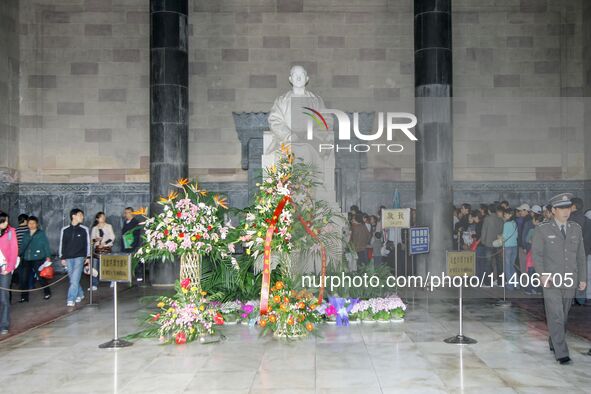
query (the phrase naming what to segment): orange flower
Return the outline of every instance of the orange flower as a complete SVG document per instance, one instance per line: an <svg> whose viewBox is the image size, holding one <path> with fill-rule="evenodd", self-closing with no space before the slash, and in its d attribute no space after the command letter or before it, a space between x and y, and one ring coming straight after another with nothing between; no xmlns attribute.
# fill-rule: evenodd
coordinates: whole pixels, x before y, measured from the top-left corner
<svg viewBox="0 0 591 394"><path fill-rule="evenodd" d="M132 212L132 215L140 215L145 216L147 213L147 209L144 207L141 208L137 210Z"/></svg>
<svg viewBox="0 0 591 394"><path fill-rule="evenodd" d="M290 154L290 145L288 144L281 143L280 149L283 154L288 155Z"/></svg>
<svg viewBox="0 0 591 394"><path fill-rule="evenodd" d="M266 327L267 323L267 321L265 318L263 321L262 319L259 323L259 324L262 328Z"/></svg>
<svg viewBox="0 0 591 394"><path fill-rule="evenodd" d="M284 286L283 282L282 281L278 281L275 283L275 287L279 290L281 290Z"/></svg>
<svg viewBox="0 0 591 394"><path fill-rule="evenodd" d="M303 309L305 308L305 304L304 302L300 302L298 305L299 309Z"/></svg>
<svg viewBox="0 0 591 394"><path fill-rule="evenodd" d="M290 301L288 297L284 297L284 300L283 298L284 303L288 304Z"/></svg>
<svg viewBox="0 0 591 394"><path fill-rule="evenodd" d="M305 320L305 316L303 314L299 314L298 317L298 322L303 322Z"/></svg>
<svg viewBox="0 0 591 394"><path fill-rule="evenodd" d="M273 298L273 300L276 304L277 303L281 302L281 297L279 295L275 295Z"/></svg>
<svg viewBox="0 0 591 394"><path fill-rule="evenodd" d="M214 202L219 206L220 206L225 209L228 209L228 203L226 198L218 195L215 195L214 198Z"/></svg>
<svg viewBox="0 0 591 394"><path fill-rule="evenodd" d="M305 326L307 330L307 331L311 332L313 330L314 326L311 322L307 322Z"/></svg>
<svg viewBox="0 0 591 394"><path fill-rule="evenodd" d="M269 320L271 323L275 323L276 321L276 317L275 315L271 315L269 316Z"/></svg>
<svg viewBox="0 0 591 394"><path fill-rule="evenodd" d="M293 317L290 316L287 321L287 324L291 326L294 325L295 322L294 321Z"/></svg>
<svg viewBox="0 0 591 394"><path fill-rule="evenodd" d="M311 311L312 310L316 309L317 305L315 304L311 304L310 307Z"/></svg>
<svg viewBox="0 0 591 394"><path fill-rule="evenodd" d="M287 311L288 309L287 305L285 304L281 304L280 307L281 311Z"/></svg>
<svg viewBox="0 0 591 394"><path fill-rule="evenodd" d="M167 200L168 198L168 202L169 201L176 199L178 195L178 193L174 191L171 191L168 195Z"/></svg>
<svg viewBox="0 0 591 394"><path fill-rule="evenodd" d="M178 179L176 185L174 186L182 187L189 184L189 180L186 178L182 178Z"/></svg>

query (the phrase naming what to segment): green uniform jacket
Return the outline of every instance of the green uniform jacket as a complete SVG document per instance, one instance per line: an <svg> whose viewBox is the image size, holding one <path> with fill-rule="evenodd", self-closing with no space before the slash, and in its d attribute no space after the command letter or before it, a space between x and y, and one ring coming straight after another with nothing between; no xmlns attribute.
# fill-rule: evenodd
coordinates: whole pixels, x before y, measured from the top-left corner
<svg viewBox="0 0 591 394"><path fill-rule="evenodd" d="M535 229L532 242L532 255L536 272L541 275L545 273L558 275L562 278L563 285L558 287L565 288L565 279L571 277L573 282L573 287L577 287L580 282L587 280L587 267L581 227L576 222L569 222L565 225L566 239L564 238L556 221L552 220L538 225Z"/></svg>
<svg viewBox="0 0 591 394"><path fill-rule="evenodd" d="M38 229L32 237L30 232L25 232L22 242L22 247L25 249L19 252L23 259L28 261L41 260L45 260L46 258L51 256L51 252L48 239L46 235L42 229Z"/></svg>

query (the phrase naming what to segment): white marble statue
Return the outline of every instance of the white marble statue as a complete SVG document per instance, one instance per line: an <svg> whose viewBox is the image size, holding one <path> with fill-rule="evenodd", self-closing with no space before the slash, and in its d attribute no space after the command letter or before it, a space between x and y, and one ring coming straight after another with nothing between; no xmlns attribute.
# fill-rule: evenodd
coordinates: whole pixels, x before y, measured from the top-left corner
<svg viewBox="0 0 591 394"><path fill-rule="evenodd" d="M310 112L306 107L320 111L326 108L323 99L306 88L309 78L305 69L299 65L291 67L289 79L292 86L292 90L282 95L275 100L268 119L270 132L264 132L264 153L262 159L262 167L268 167L274 163L281 154L280 148L282 143L289 144L294 155L305 162L313 165L318 172L318 176L321 183L315 190L315 197L326 201L336 208L335 178L334 174L335 168L334 153L325 151L321 154L318 147L320 143L332 143L334 139L332 125L332 116L324 116L328 125L328 130L322 130L314 133L314 141L308 141L306 137L309 118L305 113Z"/></svg>
<svg viewBox="0 0 591 394"><path fill-rule="evenodd" d="M306 89L309 79L306 71L301 65L296 65L291 68L290 73L289 80L292 86L292 90L278 97L275 101L269 115L268 122L273 138L265 153L269 154L280 149L281 143L286 143L297 142L306 130L307 119L303 113L305 107L310 107L318 110L325 108L324 101L317 95Z"/></svg>

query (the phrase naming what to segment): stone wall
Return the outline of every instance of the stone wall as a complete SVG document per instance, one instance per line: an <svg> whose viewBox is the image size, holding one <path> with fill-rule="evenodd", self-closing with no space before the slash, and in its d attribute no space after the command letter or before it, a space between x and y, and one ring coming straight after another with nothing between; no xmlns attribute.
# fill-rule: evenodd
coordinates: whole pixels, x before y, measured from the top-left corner
<svg viewBox="0 0 591 394"><path fill-rule="evenodd" d="M346 110L411 109L401 102L412 102L414 85L412 0L270 0L228 1L196 0L190 2L190 174L206 181L247 181L247 172L241 169L241 151L231 111L268 111L275 97L289 89L287 74L291 64L301 63L310 71L311 89L325 98L328 104ZM149 33L148 0L20 0L21 105L19 155L20 181L49 183L140 182L148 181L148 115ZM582 31L582 0L512 0L492 2L488 0L455 0L453 17L454 95L460 98L573 96L583 92ZM487 152L482 152L482 144L499 124L487 116L455 132L455 179L460 180L512 180L589 179L584 170L582 133L559 124L561 138L568 140L567 148L558 144L526 143L548 137L548 130L524 129L504 129L505 146L487 145ZM396 156L369 155L367 180L410 181L414 180L414 152L410 143L404 153ZM547 164L542 157L553 157Z"/></svg>
<svg viewBox="0 0 591 394"><path fill-rule="evenodd" d="M19 13L18 0L4 0L0 9L0 136L0 182L14 182L18 165L18 136L19 114Z"/></svg>

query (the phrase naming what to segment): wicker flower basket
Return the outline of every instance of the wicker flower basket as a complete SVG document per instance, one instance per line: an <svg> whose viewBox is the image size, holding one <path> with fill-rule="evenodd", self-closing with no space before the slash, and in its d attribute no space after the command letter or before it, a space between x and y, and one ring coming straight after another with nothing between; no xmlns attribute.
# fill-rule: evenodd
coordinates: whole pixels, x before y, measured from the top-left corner
<svg viewBox="0 0 591 394"><path fill-rule="evenodd" d="M197 254L182 254L180 261L180 276L181 280L186 278L190 279L192 284L194 284L200 291L201 287L200 285L201 275L201 255Z"/></svg>

